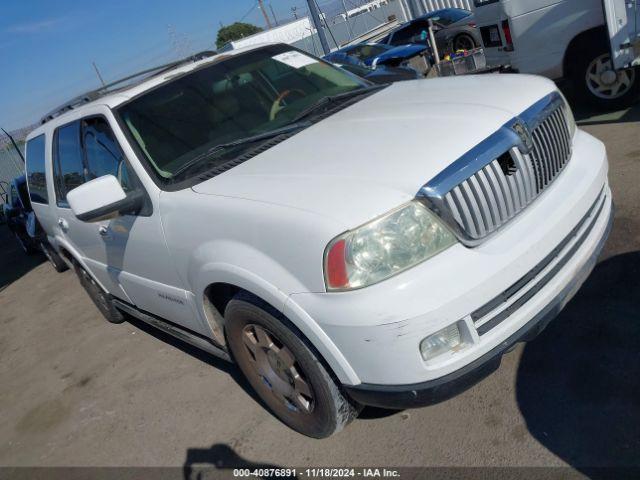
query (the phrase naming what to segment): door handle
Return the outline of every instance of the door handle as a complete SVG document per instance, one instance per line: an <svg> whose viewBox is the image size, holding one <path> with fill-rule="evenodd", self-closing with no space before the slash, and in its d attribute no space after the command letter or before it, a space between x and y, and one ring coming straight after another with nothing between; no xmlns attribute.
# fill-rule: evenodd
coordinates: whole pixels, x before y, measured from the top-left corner
<svg viewBox="0 0 640 480"><path fill-rule="evenodd" d="M61 218L58 219L58 224L62 231L66 232L69 228L69 224L68 223L65 219Z"/></svg>
<svg viewBox="0 0 640 480"><path fill-rule="evenodd" d="M104 237L107 236L109 231L107 226L101 225L98 229L99 234Z"/></svg>

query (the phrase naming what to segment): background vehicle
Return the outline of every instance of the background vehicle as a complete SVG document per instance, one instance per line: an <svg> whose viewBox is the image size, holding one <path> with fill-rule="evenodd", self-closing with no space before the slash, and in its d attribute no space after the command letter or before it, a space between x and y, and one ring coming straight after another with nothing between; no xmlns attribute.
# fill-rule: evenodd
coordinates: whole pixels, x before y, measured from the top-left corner
<svg viewBox="0 0 640 480"><path fill-rule="evenodd" d="M440 56L460 50L470 50L481 45L480 33L476 27L474 13L467 10L455 8L448 8L434 11L401 25L379 42L391 45L402 45L407 43L428 45L428 36L423 33L428 31L428 20L433 19L436 28L435 37Z"/></svg>
<svg viewBox="0 0 640 480"><path fill-rule="evenodd" d="M415 80L423 77L414 69L405 67L394 67L380 66L375 69L361 65L353 64L336 64L334 64L345 70L377 84L384 84L398 81Z"/></svg>
<svg viewBox="0 0 640 480"><path fill-rule="evenodd" d="M8 227L11 231L23 250L28 254L32 254L40 251L39 242L28 233L27 225L29 217L32 212L27 190L26 177L23 175L12 180L9 187L3 207L4 216Z"/></svg>
<svg viewBox="0 0 640 480"><path fill-rule="evenodd" d="M3 203L2 208L0 208L0 226L6 222L4 211L4 205L7 201L10 188L9 182L4 181L0 181L0 199Z"/></svg>
<svg viewBox="0 0 640 480"><path fill-rule="evenodd" d="M613 215L605 145L576 127L571 111L552 81L538 77L517 75L460 77L374 85L283 43L234 51L198 61L187 59L123 88L91 92L53 111L27 138L26 169L31 202L53 246L77 272L80 282L108 321L121 324L126 313L221 357L234 360L259 396L277 417L300 433L323 438L340 430L357 416L363 404L396 409L423 406L448 398L475 384L499 366L502 355L517 342L532 339L558 313L589 275L608 235ZM462 132L451 142L451 131Z"/></svg>
<svg viewBox="0 0 640 480"><path fill-rule="evenodd" d="M2 212L8 227L26 254L44 253L51 264L59 273L68 269L64 261L48 242L32 208L26 182L26 177L23 175L16 178L9 184L9 188L4 200Z"/></svg>
<svg viewBox="0 0 640 480"><path fill-rule="evenodd" d="M608 11L605 17L602 0L505 0L494 1L476 0L476 20L480 30L488 65L511 65L516 71L542 75L554 80L569 79L579 97L588 101L595 106L611 109L627 106L636 99L640 90L640 80L637 69L628 68L640 52L640 47L634 55L630 45L638 40L640 21L640 3L636 0L611 0L604 3ZM610 61L612 50L615 54L615 62ZM611 19L609 29L605 18Z"/></svg>
<svg viewBox="0 0 640 480"><path fill-rule="evenodd" d="M347 64L361 63L367 67L376 68L380 65L390 67L409 66L422 73L426 72L427 64L424 58L427 52L427 47L423 45L406 44L401 46L396 47L384 44L374 43L365 43L346 47L329 54L322 58L332 63Z"/></svg>

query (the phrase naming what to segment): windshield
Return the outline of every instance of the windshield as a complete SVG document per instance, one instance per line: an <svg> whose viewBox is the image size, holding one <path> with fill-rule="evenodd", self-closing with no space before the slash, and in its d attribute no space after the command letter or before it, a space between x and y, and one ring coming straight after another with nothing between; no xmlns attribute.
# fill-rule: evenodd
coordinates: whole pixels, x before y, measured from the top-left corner
<svg viewBox="0 0 640 480"><path fill-rule="evenodd" d="M118 111L122 121L160 181L168 183L191 171L191 165L204 158L208 167L215 167L229 161L264 138L264 134L281 131L303 115L307 117L315 104L321 105L321 99L363 89L371 84L285 45L275 45L224 59L189 73L150 91L121 106Z"/></svg>
<svg viewBox="0 0 640 480"><path fill-rule="evenodd" d="M380 55L384 53L392 48L387 45L363 45L352 48L352 50L347 53L357 56L359 59L363 60Z"/></svg>

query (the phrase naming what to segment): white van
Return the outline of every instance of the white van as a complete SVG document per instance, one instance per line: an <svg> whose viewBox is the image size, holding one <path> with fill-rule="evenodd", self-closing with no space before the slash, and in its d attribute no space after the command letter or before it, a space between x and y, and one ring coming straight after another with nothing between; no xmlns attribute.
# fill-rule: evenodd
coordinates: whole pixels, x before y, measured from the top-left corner
<svg viewBox="0 0 640 480"><path fill-rule="evenodd" d="M554 80L565 78L571 81L577 94L594 105L606 108L618 108L626 106L636 99L640 88L640 79L636 68L640 63L640 0L475 0L477 25L480 30L489 65L510 65L519 72L543 75Z"/></svg>

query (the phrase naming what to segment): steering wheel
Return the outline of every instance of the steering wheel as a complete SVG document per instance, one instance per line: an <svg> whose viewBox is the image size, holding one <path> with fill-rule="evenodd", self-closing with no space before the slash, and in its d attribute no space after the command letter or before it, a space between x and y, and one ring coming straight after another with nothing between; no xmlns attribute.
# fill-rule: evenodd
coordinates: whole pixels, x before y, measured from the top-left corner
<svg viewBox="0 0 640 480"><path fill-rule="evenodd" d="M299 89L292 89L290 90L286 90L281 93L280 94L273 103L270 110L269 120L273 121L282 108L281 102L292 93L296 93L302 95L303 97L307 95L303 90Z"/></svg>

